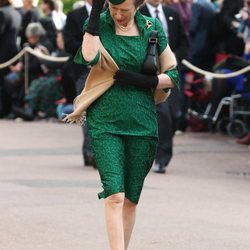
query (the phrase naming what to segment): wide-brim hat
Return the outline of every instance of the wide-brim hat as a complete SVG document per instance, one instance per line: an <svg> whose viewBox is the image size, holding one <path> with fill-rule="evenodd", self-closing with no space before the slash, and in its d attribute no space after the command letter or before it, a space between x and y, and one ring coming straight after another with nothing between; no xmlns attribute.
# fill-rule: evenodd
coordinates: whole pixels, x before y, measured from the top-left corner
<svg viewBox="0 0 250 250"><path fill-rule="evenodd" d="M127 0L109 0L110 3L114 5L118 5L126 1Z"/></svg>

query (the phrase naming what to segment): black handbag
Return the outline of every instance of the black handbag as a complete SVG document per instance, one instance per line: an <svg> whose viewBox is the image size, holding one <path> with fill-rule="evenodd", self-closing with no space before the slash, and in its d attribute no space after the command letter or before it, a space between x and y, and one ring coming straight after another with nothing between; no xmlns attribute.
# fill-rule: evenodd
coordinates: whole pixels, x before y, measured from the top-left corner
<svg viewBox="0 0 250 250"><path fill-rule="evenodd" d="M142 73L150 75L156 75L159 71L159 57L157 48L158 42L158 31L154 30L151 34L149 38L148 53L143 65L142 69Z"/></svg>

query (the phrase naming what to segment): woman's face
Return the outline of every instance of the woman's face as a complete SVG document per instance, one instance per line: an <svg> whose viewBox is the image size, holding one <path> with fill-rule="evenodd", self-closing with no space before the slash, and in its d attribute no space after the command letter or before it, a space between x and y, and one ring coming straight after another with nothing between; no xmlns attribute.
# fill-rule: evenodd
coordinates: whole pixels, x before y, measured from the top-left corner
<svg viewBox="0 0 250 250"><path fill-rule="evenodd" d="M27 9L32 6L31 1L29 0L23 0L23 8L26 9Z"/></svg>
<svg viewBox="0 0 250 250"><path fill-rule="evenodd" d="M112 5L114 4L109 3L109 7L111 15L115 23L116 24L126 27L131 21L134 17L136 10L134 3L134 0L127 0L121 4L117 5Z"/></svg>
<svg viewBox="0 0 250 250"><path fill-rule="evenodd" d="M28 36L27 39L29 44L34 46L35 45L39 42L40 38L37 36Z"/></svg>

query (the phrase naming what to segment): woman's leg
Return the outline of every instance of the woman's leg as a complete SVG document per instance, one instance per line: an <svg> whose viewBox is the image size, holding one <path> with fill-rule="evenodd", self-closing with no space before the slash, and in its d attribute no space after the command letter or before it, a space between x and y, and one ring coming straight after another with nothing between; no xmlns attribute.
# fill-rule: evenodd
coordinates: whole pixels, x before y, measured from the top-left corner
<svg viewBox="0 0 250 250"><path fill-rule="evenodd" d="M104 198L106 223L108 236L111 250L124 250L124 241L123 218L124 190L124 175L123 171L124 167L124 146L123 139L119 136L105 133L107 134L100 135L98 139L94 138L91 138L91 143L96 162L97 167L102 183L104 191L98 194L99 198ZM90 137L91 135L91 128L89 125L90 131Z"/></svg>
<svg viewBox="0 0 250 250"><path fill-rule="evenodd" d="M105 199L105 209L106 223L109 241L111 250L124 250L124 239L123 218L123 213L124 197L124 193L117 193L112 195L111 195Z"/></svg>
<svg viewBox="0 0 250 250"><path fill-rule="evenodd" d="M132 233L135 222L136 216L136 210L139 199L143 185L144 180L150 169L152 165L155 156L156 150L157 142L156 138L131 136L126 138L126 154L124 175L125 191L126 197L124 201L123 212L124 240L125 240L125 250L127 250Z"/></svg>
<svg viewBox="0 0 250 250"><path fill-rule="evenodd" d="M136 209L137 205L126 198L125 197L123 208L123 224L124 232L125 250L129 249L128 248L128 247L131 236L135 222L136 216Z"/></svg>

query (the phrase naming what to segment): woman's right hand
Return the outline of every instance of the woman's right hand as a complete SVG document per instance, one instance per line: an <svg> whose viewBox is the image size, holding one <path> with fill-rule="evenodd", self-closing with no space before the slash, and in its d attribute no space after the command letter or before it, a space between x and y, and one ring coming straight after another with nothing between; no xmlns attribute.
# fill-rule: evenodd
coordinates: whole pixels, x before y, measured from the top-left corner
<svg viewBox="0 0 250 250"><path fill-rule="evenodd" d="M88 33L94 36L99 36L99 25L100 13L102 12L105 1L106 0L93 0L92 8L89 19L88 25L86 31Z"/></svg>

